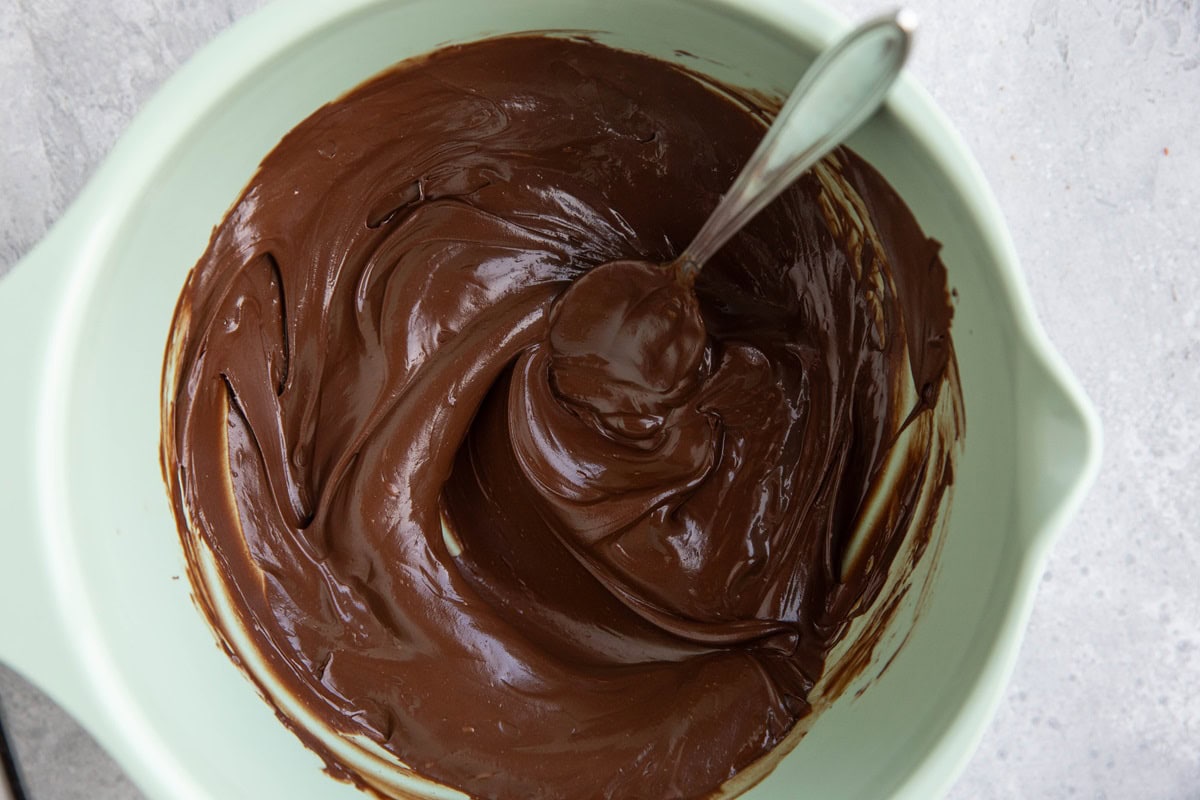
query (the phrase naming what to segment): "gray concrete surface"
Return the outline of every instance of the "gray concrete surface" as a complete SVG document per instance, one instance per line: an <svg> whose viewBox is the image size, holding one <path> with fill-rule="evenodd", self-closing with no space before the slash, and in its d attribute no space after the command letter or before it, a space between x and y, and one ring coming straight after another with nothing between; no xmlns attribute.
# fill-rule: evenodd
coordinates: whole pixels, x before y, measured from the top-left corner
<svg viewBox="0 0 1200 800"><path fill-rule="evenodd" d="M131 800L142 797L133 785L94 740L62 710L9 669L0 667L0 700L3 704L4 721L18 759L28 800ZM4 790L0 789L0 800L7 800Z"/></svg>
<svg viewBox="0 0 1200 800"><path fill-rule="evenodd" d="M1101 410L1107 433L1105 464L1096 487L1055 548L1007 697L952 798L1123 798L1185 800L1200 798L1200 398L1200 4L1195 0L909 0L924 22L912 69L960 129L991 181L1007 215L1044 325ZM257 4L256 0L0 0L0 273L17 261L60 215L154 88L195 50ZM125 800L139 795L85 735L26 684L0 668L0 691L34 800ZM836 4L852 17L864 16L887 2L848 0Z"/></svg>

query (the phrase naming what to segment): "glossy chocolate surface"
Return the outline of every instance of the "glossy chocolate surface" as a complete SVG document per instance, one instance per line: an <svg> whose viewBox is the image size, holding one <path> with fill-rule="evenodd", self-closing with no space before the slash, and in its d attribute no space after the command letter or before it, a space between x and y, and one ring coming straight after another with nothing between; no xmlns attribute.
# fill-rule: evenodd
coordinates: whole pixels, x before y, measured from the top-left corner
<svg viewBox="0 0 1200 800"><path fill-rule="evenodd" d="M953 476L951 446L961 424L933 419L955 384L945 272L937 251L892 189L854 153L841 149L772 204L704 269L693 292L662 267L687 244L764 132L760 111L676 66L580 40L526 36L453 47L403 65L319 110L282 139L218 229L180 297L166 371L163 459L199 599L228 646L271 697L282 688L331 730L369 740L425 778L486 798L689 798L705 796L782 741L804 715L830 649L876 598L901 543L928 538L938 502ZM371 784L293 713L282 714L338 775ZM861 526L863 553L843 564Z"/></svg>

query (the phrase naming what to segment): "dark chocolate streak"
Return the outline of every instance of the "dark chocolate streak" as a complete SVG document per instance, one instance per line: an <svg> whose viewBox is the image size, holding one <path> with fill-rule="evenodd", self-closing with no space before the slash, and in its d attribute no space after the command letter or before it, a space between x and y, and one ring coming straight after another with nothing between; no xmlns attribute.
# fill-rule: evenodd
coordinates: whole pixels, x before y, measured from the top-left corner
<svg viewBox="0 0 1200 800"><path fill-rule="evenodd" d="M867 567L842 574L842 557L902 426L934 410L941 392L954 391L945 273L936 251L894 192L859 158L842 148L824 168L862 201L883 246L850 234L828 216L841 202L810 172L706 266L692 294L661 268L630 262L589 273L607 261L669 262L691 238L764 132L756 114L677 66L581 41L529 36L458 46L401 66L315 113L282 139L216 232L181 295L166 374L163 458L199 598L229 644L236 639L215 597L229 591L234 618L265 665L254 679L278 684L333 730L365 736L428 779L486 798L691 798L704 796L779 743L809 710L807 698L850 619L871 604L903 539L927 536L934 514L916 511L916 493L931 469L941 490L950 479L948 444L925 437L907 448L886 525L869 539ZM342 775L368 783L295 717L288 723ZM212 556L221 592L200 562Z"/></svg>

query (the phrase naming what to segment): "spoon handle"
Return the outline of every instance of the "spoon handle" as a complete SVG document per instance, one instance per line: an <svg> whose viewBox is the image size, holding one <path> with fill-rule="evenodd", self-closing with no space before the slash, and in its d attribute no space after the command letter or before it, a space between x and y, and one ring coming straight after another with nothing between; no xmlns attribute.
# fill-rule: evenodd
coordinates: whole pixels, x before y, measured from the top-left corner
<svg viewBox="0 0 1200 800"><path fill-rule="evenodd" d="M868 119L881 104L908 56L916 15L903 8L893 14L863 23L822 54L808 69L729 190L676 263L681 278L693 282L704 263L767 204Z"/></svg>

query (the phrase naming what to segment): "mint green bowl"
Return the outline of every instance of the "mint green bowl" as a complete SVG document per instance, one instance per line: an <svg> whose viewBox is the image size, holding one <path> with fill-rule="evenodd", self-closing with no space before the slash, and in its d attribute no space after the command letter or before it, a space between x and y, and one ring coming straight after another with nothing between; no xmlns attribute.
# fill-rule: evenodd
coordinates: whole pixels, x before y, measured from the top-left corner
<svg viewBox="0 0 1200 800"><path fill-rule="evenodd" d="M702 57L687 63L726 81L780 93L790 88L815 52L849 26L809 0L555 0L497 3L487 0L306 0L276 4L238 24L179 72L146 108L61 222L0 286L0 363L7 387L0 400L0 475L6 519L0 574L0 658L26 675L78 717L152 798L362 798L358 790L325 776L321 761L299 743L229 660L192 604L184 562L158 464L161 359L176 297L213 229L263 157L287 130L321 105L399 60L449 42L524 30L602 30L601 41L669 58L681 50ZM1037 324L1001 214L977 166L949 124L912 80L903 78L882 112L849 142L896 186L928 233L942 241L951 284L958 292L954 331L968 421L950 519L921 613L893 664L860 695L843 694L772 773L745 796L753 800L936 797L946 790L969 758L1005 689L1051 541L1079 502L1098 465L1100 436L1096 415Z"/></svg>

